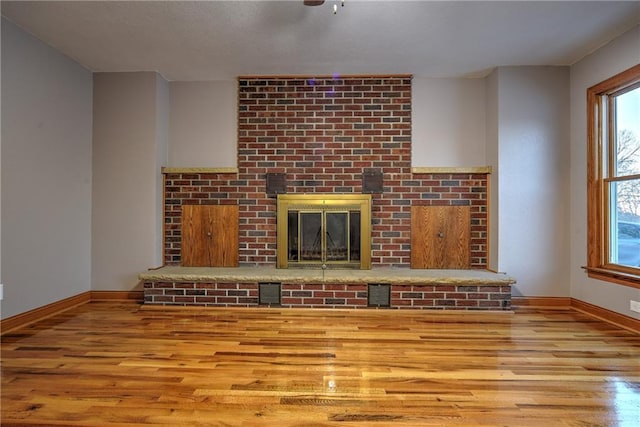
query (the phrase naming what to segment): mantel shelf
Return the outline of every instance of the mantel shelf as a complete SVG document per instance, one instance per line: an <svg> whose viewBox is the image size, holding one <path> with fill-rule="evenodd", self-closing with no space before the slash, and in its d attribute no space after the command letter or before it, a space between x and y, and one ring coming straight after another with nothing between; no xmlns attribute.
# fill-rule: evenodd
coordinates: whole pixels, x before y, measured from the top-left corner
<svg viewBox="0 0 640 427"><path fill-rule="evenodd" d="M477 167L414 167L410 169L413 174L440 173L457 173L480 174L492 174L492 166L479 166Z"/></svg>
<svg viewBox="0 0 640 427"><path fill-rule="evenodd" d="M234 173L238 174L239 170L237 167L163 167L161 171L164 174L175 174L184 173L188 174L197 173L227 173L231 174Z"/></svg>

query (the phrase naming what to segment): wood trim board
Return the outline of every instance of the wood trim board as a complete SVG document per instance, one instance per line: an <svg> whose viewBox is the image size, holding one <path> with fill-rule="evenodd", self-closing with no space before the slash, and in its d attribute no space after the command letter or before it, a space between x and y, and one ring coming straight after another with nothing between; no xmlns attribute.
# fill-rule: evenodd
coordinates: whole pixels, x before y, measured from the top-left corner
<svg viewBox="0 0 640 427"><path fill-rule="evenodd" d="M609 310L583 301L571 298L571 307L574 309L609 323L640 334L640 319L636 319L632 317Z"/></svg>
<svg viewBox="0 0 640 427"><path fill-rule="evenodd" d="M412 167L410 171L414 174L425 174L429 173L438 174L492 174L492 166L478 166L476 167Z"/></svg>
<svg viewBox="0 0 640 427"><path fill-rule="evenodd" d="M3 319L0 323L0 336L8 332L17 328L26 326L30 324L44 319L82 304L89 302L91 299L91 290L83 293L58 301Z"/></svg>
<svg viewBox="0 0 640 427"><path fill-rule="evenodd" d="M143 302L143 291L89 291L4 319L0 323L0 335L3 335L15 329L20 328L87 302L104 301L130 301L139 303ZM516 297L511 300L514 308L521 307L571 308L609 323L640 334L640 320L582 301L568 297Z"/></svg>
<svg viewBox="0 0 640 427"><path fill-rule="evenodd" d="M237 174L240 170L236 167L163 167L161 171L162 174L177 174L182 173L186 174L205 173L233 174Z"/></svg>
<svg viewBox="0 0 640 427"><path fill-rule="evenodd" d="M567 297L514 297L512 300L512 308L524 307L565 308L570 308L623 328L640 334L640 320L626 315L573 298Z"/></svg>
<svg viewBox="0 0 640 427"><path fill-rule="evenodd" d="M571 297L512 297L512 306L521 307L542 307L549 308L553 307L562 308L571 308Z"/></svg>
<svg viewBox="0 0 640 427"><path fill-rule="evenodd" d="M36 322L83 304L96 301L129 301L142 302L144 298L143 291L88 291L77 295L54 302L7 318L0 321L0 336L18 328L24 327Z"/></svg>

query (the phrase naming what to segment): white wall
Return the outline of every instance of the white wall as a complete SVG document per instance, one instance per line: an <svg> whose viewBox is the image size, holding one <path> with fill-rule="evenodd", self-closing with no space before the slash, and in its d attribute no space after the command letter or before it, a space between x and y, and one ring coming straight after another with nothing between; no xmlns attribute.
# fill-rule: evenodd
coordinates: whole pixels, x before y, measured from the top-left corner
<svg viewBox="0 0 640 427"><path fill-rule="evenodd" d="M161 105L168 100L166 83L159 82L160 76L152 72L134 73L94 73L93 180L92 252L92 290L132 290L138 283L138 274L150 267L161 265L162 261L158 250L161 227L159 220L162 210L162 198L158 186L161 182L159 178L165 158L167 134L166 125L157 122L166 119L166 106Z"/></svg>
<svg viewBox="0 0 640 427"><path fill-rule="evenodd" d="M170 107L169 148L168 166L175 167L237 167L237 81L210 81L208 82L173 82L169 83L171 100Z"/></svg>
<svg viewBox="0 0 640 427"><path fill-rule="evenodd" d="M1 284L2 276L2 235L2 199L1 195L2 181L2 155L1 157L2 149L2 137L0 131L0 289L0 293L3 295L0 295L0 319L2 319L2 302L4 291L4 285ZM0 46L0 81L1 83L2 75L2 57L1 53L3 49ZM2 84L0 83L0 113L2 110ZM3 23L4 23L2 18L0 18L0 30ZM0 43L3 37L0 34ZM1 118L0 121L1 124Z"/></svg>
<svg viewBox="0 0 640 427"><path fill-rule="evenodd" d="M499 69L495 69L490 75L485 78L485 83L486 105L485 110L486 122L485 126L486 132L486 147L485 156L487 165L492 166L492 173L489 177L489 243L488 266L492 271L499 271L498 254L499 229L498 226L498 214L500 197L498 175L499 177L499 161L498 140L499 134L498 127L499 123L498 110L498 77Z"/></svg>
<svg viewBox="0 0 640 427"><path fill-rule="evenodd" d="M569 69L565 67L501 67L497 73L498 127L498 165L499 196L497 216L498 238L498 269L516 277L518 282L514 288L514 295L537 296L570 296L568 266L569 258L569 149Z"/></svg>
<svg viewBox="0 0 640 427"><path fill-rule="evenodd" d="M2 19L2 164L1 168L2 222L2 281L5 285L2 317L6 318L90 290L91 270L91 178L92 80L91 72L26 33L7 20Z"/></svg>
<svg viewBox="0 0 640 427"><path fill-rule="evenodd" d="M589 87L633 66L640 63L640 25L636 27L598 50L572 66L570 71L571 81L570 89L571 109L570 123L571 131L571 193L570 197L571 219L569 226L571 237L570 280L572 297L639 319L640 315L629 310L629 299L640 300L640 289L633 288L597 280L589 279L581 267L586 265L587 254L586 181L587 174L586 165L587 153L586 92Z"/></svg>
<svg viewBox="0 0 640 427"><path fill-rule="evenodd" d="M168 162L169 136L170 114L170 87L168 82L158 75L156 79L156 150L156 169L161 169L154 172L155 180L155 203L159 208L155 210L153 220L155 224L155 233L154 258L158 266L163 264L163 236L164 182L161 170L162 166L167 166Z"/></svg>
<svg viewBox="0 0 640 427"><path fill-rule="evenodd" d="M412 82L412 167L465 167L486 166L485 149L485 107L485 79L465 79L443 78L434 79L414 78Z"/></svg>

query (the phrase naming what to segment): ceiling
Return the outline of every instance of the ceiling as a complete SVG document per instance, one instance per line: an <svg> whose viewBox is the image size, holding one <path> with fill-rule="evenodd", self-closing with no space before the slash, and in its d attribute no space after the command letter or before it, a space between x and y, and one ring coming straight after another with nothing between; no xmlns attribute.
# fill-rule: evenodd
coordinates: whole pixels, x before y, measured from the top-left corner
<svg viewBox="0 0 640 427"><path fill-rule="evenodd" d="M286 1L42 1L2 1L2 15L93 71L157 71L169 80L227 80L242 75L295 75L412 74L419 77L477 77L486 75L495 66L524 65L570 65L640 22L640 1L494 1L367 1L345 0L343 8L338 1L328 0L321 6L304 6L302 0ZM337 13L333 14L333 4L339 5Z"/></svg>

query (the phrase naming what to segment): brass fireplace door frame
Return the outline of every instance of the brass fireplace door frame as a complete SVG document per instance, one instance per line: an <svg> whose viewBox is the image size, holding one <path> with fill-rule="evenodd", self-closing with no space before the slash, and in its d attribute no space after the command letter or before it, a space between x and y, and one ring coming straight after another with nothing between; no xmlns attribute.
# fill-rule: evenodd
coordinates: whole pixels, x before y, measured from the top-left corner
<svg viewBox="0 0 640 427"><path fill-rule="evenodd" d="M371 194L278 194L277 199L277 268L289 268L288 257L288 211L293 210L301 211L308 210L316 212L320 211L340 209L351 210L356 210L360 212L360 269L371 269ZM302 265L297 267L312 267L309 265Z"/></svg>

